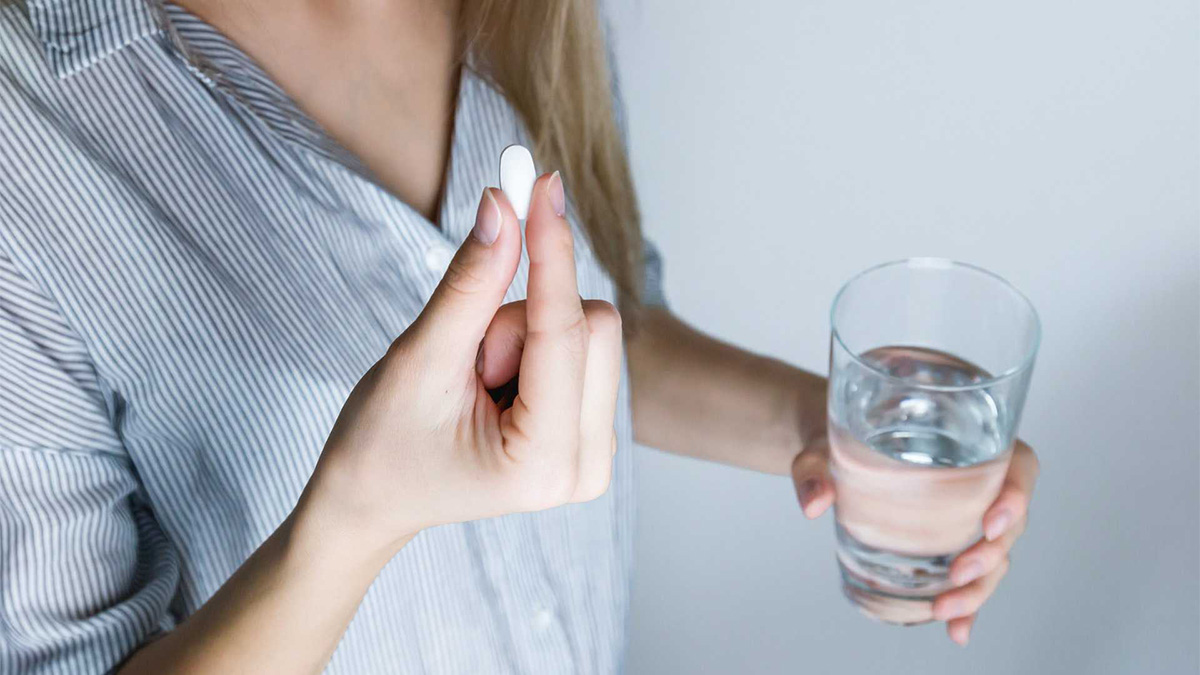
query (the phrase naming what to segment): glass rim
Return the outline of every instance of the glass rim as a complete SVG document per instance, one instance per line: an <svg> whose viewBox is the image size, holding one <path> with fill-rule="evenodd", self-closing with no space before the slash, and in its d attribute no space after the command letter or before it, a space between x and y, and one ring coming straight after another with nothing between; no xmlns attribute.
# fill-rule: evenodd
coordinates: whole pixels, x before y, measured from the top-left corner
<svg viewBox="0 0 1200 675"><path fill-rule="evenodd" d="M910 257L883 262L862 270L843 283L834 298L830 311L831 338L848 354L854 362L884 379L901 383L906 386L933 391L968 391L989 387L1013 378L1031 369L1036 359L1042 336L1041 319L1029 298L1006 279L995 273L976 265L946 258L932 257ZM918 382L894 375L864 360L846 344L838 328L836 313L844 294L854 283L873 273L884 269L899 266L917 269L949 270L956 269L981 274L993 280L1014 294L1025 306L1033 320L1033 336L1028 349L1016 365L978 382L966 385L938 385Z"/></svg>

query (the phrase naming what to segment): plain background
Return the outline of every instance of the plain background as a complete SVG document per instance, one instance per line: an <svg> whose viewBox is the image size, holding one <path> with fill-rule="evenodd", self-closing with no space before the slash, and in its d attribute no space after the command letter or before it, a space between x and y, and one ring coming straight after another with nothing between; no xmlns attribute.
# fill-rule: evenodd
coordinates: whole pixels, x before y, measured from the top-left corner
<svg viewBox="0 0 1200 675"><path fill-rule="evenodd" d="M951 644L940 625L904 629L877 625L856 614L839 594L829 517L809 524L799 514L790 481L638 449L639 544L627 669L633 674L710 673L1197 673L1198 667L1198 509L1200 381L1200 249L1197 5L1182 1L917 2L610 0L645 228L665 254L667 295L679 314L712 335L826 373L828 306L841 281L873 263L914 255L946 256L979 264L1008 278L1031 297L1044 319L1044 338L1021 431L1043 458L1031 528L1015 550L1012 571L981 615L968 650Z"/></svg>

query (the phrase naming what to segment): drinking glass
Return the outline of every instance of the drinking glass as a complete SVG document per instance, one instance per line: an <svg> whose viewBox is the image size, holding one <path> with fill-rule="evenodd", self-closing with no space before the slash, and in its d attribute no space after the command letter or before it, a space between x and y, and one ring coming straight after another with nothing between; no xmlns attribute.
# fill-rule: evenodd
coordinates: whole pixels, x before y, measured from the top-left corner
<svg viewBox="0 0 1200 675"><path fill-rule="evenodd" d="M943 259L916 258L882 264L857 275L843 286L833 304L828 408L831 470L836 490L835 517L838 559L845 595L867 615L886 622L907 625L931 621L933 597L951 588L947 570L954 557L982 536L982 516L998 494L1005 477L1038 346L1041 326L1032 304L1008 282L980 268Z"/></svg>

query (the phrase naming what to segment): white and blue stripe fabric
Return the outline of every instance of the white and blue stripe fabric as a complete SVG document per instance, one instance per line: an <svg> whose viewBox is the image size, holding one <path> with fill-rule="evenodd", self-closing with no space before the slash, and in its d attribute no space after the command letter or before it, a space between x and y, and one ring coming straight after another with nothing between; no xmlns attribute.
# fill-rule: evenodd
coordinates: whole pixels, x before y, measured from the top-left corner
<svg viewBox="0 0 1200 675"><path fill-rule="evenodd" d="M463 69L444 196L436 226L379 186L230 41L182 8L139 0L0 0L0 673L109 673L141 645L170 630L204 603L289 513L313 469L327 434L354 383L421 311L456 247L469 234L482 187L494 183L500 149L530 139L510 104L469 67ZM425 530L388 565L373 584L328 667L328 673L547 673L619 671L624 645L632 543L631 424L627 390L623 387L616 421L619 447L611 490L593 503ZM579 283L583 296L614 300L614 287L577 230ZM524 297L528 266L523 260L507 300ZM657 299L657 258L651 251L648 296Z"/></svg>

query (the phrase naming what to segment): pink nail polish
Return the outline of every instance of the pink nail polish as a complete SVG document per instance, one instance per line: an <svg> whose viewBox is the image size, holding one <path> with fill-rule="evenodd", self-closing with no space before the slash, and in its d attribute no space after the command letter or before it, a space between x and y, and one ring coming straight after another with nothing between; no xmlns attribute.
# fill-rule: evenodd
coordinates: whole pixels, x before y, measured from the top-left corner
<svg viewBox="0 0 1200 675"><path fill-rule="evenodd" d="M489 246L498 238L502 221L502 216L498 204L491 193L491 189L485 189L478 208L475 225L472 231L473 236L484 245Z"/></svg>
<svg viewBox="0 0 1200 675"><path fill-rule="evenodd" d="M556 170L548 181L547 190L551 205L555 213L562 218L565 214L565 194L560 174Z"/></svg>

